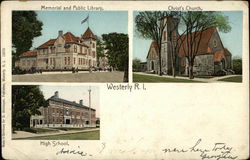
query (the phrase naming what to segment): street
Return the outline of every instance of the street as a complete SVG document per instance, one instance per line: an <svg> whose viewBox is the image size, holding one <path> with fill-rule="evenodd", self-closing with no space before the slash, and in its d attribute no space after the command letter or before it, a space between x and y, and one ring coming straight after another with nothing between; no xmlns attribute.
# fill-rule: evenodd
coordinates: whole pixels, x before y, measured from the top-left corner
<svg viewBox="0 0 250 160"><path fill-rule="evenodd" d="M12 81L15 82L91 82L123 82L123 80L124 72L119 72L116 71L112 72L94 72L90 73L88 72L76 73L64 72L60 73L58 72L53 74L53 72L38 74L39 73L34 74L18 75L12 75Z"/></svg>

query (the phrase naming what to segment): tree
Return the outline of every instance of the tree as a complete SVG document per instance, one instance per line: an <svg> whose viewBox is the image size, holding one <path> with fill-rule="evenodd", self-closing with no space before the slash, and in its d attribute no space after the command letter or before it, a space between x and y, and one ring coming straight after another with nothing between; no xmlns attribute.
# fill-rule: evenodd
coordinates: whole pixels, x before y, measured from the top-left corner
<svg viewBox="0 0 250 160"><path fill-rule="evenodd" d="M237 74L242 74L242 58L236 57L234 57L233 60L233 69L236 75Z"/></svg>
<svg viewBox="0 0 250 160"><path fill-rule="evenodd" d="M34 38L41 35L41 32L43 23L37 19L37 15L36 12L32 11L13 11L12 14L12 44L13 52L12 59L13 63L12 63L14 66L15 61L19 59L19 56L23 53L27 51L32 47L32 43Z"/></svg>
<svg viewBox="0 0 250 160"><path fill-rule="evenodd" d="M133 59L133 71L136 72L142 71L141 70L141 65L140 67L141 60L137 58Z"/></svg>
<svg viewBox="0 0 250 160"><path fill-rule="evenodd" d="M100 63L99 60L101 57L105 57L105 50L104 43L101 38L102 37L97 37L97 43L96 47L97 53L97 61L98 65L97 63L98 67Z"/></svg>
<svg viewBox="0 0 250 160"><path fill-rule="evenodd" d="M113 68L117 68L119 70L123 70L124 72L124 76L123 80L124 82L128 82L128 36L127 34L119 33L110 33L108 34L103 34L102 37L104 42L105 48L107 51L106 55L107 54L109 65L113 67Z"/></svg>
<svg viewBox="0 0 250 160"><path fill-rule="evenodd" d="M15 85L13 86L12 87L12 127L14 128L21 129L21 130L26 127L30 127L30 119L31 115L35 115L36 114L40 115L41 114L38 109L42 106L47 107L49 103L45 100L43 95L41 91L38 86L29 85L25 86L19 85Z"/></svg>
<svg viewBox="0 0 250 160"><path fill-rule="evenodd" d="M161 20L160 19L164 17L168 16L172 17L176 15L177 12L171 11L146 11L142 12L138 12L140 13L135 17L135 21L136 29L137 33L142 37L146 39L150 39L156 42L159 53L159 75L163 75L162 74L161 47L162 43L163 32L167 24L167 21Z"/></svg>
<svg viewBox="0 0 250 160"><path fill-rule="evenodd" d="M228 32L232 29L231 28L228 21L228 17L224 16L223 16L221 12L207 11L198 11L192 12L194 11L187 11L189 12L184 12L181 17L182 22L181 23L183 30L184 28L183 32L186 32L186 36L184 36L179 39L179 43L182 43L181 47L183 47L184 54L188 61L189 78L191 79L195 78L193 76L193 67L195 58L198 53L199 46L202 38L203 31L211 27L218 27L219 30L223 32Z"/></svg>

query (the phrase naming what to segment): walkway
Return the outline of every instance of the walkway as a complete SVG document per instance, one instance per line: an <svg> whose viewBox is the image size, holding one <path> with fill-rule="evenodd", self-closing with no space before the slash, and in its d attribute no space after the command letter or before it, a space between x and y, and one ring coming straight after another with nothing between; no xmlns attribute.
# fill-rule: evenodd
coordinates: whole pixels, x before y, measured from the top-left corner
<svg viewBox="0 0 250 160"><path fill-rule="evenodd" d="M216 83L227 82L225 81L218 81L218 80L231 77L237 76L239 75L227 75L225 76L219 76L211 78L198 78L196 77L193 79L192 80L203 82L212 83ZM151 74L143 72L134 72L135 74L146 75L150 76L163 77L170 78L174 78L173 76L165 75L160 76L157 74ZM182 79L191 80L187 77L179 76L177 76L175 78Z"/></svg>
<svg viewBox="0 0 250 160"><path fill-rule="evenodd" d="M60 132L55 132L39 133L40 134L33 133L22 131L14 131L16 132L12 134L12 139L20 138L24 138L37 137L43 136L58 135L64 134L79 133L93 131L97 131L100 129L98 128L93 128L95 129L77 130L72 130L68 131L58 130ZM50 127L49 129L51 129Z"/></svg>

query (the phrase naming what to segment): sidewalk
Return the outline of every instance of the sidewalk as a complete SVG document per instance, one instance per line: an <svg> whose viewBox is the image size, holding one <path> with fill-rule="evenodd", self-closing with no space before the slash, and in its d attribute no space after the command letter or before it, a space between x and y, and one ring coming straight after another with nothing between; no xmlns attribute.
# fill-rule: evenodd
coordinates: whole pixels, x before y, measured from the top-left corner
<svg viewBox="0 0 250 160"><path fill-rule="evenodd" d="M218 81L218 80L231 77L238 76L236 75L227 75L225 76L221 76L210 78L200 78L194 77L194 79L190 79L193 80L202 82L213 83L218 83L225 82L226 84L226 81ZM163 77L170 78L174 78L173 76L165 75L160 76L157 74L152 74L141 72L134 72L135 74L146 75L150 76ZM189 80L191 80L187 77L177 76L176 76L175 78Z"/></svg>
<svg viewBox="0 0 250 160"><path fill-rule="evenodd" d="M22 131L14 131L17 132L12 134L12 139L23 138L38 137L43 136L58 135L66 134L77 133L85 132L94 131L100 130L99 128L95 128L93 129L79 130L71 131L73 130L69 131L58 130L59 132L42 133L40 134L33 133Z"/></svg>

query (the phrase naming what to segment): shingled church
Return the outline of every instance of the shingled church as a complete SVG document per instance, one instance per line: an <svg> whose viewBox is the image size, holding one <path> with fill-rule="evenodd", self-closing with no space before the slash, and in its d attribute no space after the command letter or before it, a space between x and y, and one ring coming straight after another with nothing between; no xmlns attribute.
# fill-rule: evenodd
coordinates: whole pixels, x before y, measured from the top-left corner
<svg viewBox="0 0 250 160"><path fill-rule="evenodd" d="M65 33L64 34L62 30L58 31L58 35L57 38L51 39L41 45L33 50L25 52L20 56L20 60L15 63L15 65L20 67L21 70L29 70L33 68L37 70L70 70L74 69L85 70L89 69L91 67L97 67L96 44L96 37L93 33L90 28L86 28L88 29L79 37L76 36L70 32Z"/></svg>
<svg viewBox="0 0 250 160"><path fill-rule="evenodd" d="M198 48L198 51L194 60L193 73L195 75L217 75L222 73L225 74L233 74L232 67L232 55L228 49L224 47L217 30L215 27L211 27L202 31L200 44ZM186 39L188 35L183 35L179 37L177 26L172 34L172 38L168 37L168 32L174 29L170 27L176 26L175 24L177 19L168 16L161 19L161 20L166 22L167 24L163 32L161 47L162 71L163 74L172 74L172 65L170 48L171 42L170 44L170 39L174 40L179 39ZM146 59L147 59L147 72L155 73L159 73L159 51L157 45L157 43L153 41L150 46ZM177 57L176 64L175 68L178 75L188 75L188 61L186 56L187 46L183 42L178 50ZM191 33L195 35L195 32Z"/></svg>

